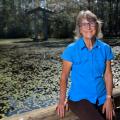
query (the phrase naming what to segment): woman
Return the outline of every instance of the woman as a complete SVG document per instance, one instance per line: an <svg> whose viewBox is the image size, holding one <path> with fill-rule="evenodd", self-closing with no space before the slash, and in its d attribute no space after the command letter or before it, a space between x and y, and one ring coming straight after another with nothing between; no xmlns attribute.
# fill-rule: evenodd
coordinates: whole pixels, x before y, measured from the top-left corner
<svg viewBox="0 0 120 120"><path fill-rule="evenodd" d="M78 37L76 41L68 46L64 51L61 56L63 60L62 72L60 82L60 97L59 102L56 109L57 113L60 117L64 117L65 111L65 107L69 107L80 119L81 120L103 120L101 119L113 120L113 116L115 115L114 109L113 111L112 96L113 78L111 70L111 60L113 59L113 55L110 46L99 39L102 35L101 30L101 22L97 19L96 15L91 12L92 11L86 10L88 11L80 11L77 18L76 23L76 30L75 30L77 37ZM70 71L71 86L68 95L67 103L65 100L66 98L66 92L67 82L69 75Z"/></svg>

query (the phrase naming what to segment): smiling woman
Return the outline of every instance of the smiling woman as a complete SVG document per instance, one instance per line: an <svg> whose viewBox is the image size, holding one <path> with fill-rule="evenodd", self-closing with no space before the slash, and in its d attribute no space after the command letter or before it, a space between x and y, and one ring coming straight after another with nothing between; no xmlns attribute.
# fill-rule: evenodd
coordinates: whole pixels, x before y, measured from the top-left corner
<svg viewBox="0 0 120 120"><path fill-rule="evenodd" d="M83 35L81 34L80 29L81 28L87 29L86 28L88 29L93 28L93 29L96 28L96 37L98 38L102 38L103 36L102 31L101 33L102 22L99 20L98 20L96 15L89 11L85 11L87 12L85 14L84 11L81 11L78 15L76 21L76 26L75 31L77 39L78 38ZM84 21L83 20L85 20L85 24Z"/></svg>
<svg viewBox="0 0 120 120"><path fill-rule="evenodd" d="M93 21L90 21L84 18L83 20L82 18L82 22L80 24L80 34L84 36L85 39L92 39L92 37L94 37L96 33L97 25L97 23Z"/></svg>
<svg viewBox="0 0 120 120"><path fill-rule="evenodd" d="M113 58L111 47L107 44L101 41L102 34L101 29L101 21L99 20L98 19L96 15L90 11L86 10L88 11L80 11L77 18L76 23L76 27L75 31L76 31L77 40L73 43L67 46L67 47L64 51L61 56L61 59L63 59L63 64L61 77L60 82L60 95L59 102L57 108L57 113L60 117L64 117L65 112L64 107L66 106L70 108L72 112L74 112L80 119L81 120L113 120L113 116L115 116L115 114L112 101L112 97L113 78L111 70L111 61ZM71 72L71 86L68 94L67 103L65 99L66 97L66 89L68 77L70 72Z"/></svg>

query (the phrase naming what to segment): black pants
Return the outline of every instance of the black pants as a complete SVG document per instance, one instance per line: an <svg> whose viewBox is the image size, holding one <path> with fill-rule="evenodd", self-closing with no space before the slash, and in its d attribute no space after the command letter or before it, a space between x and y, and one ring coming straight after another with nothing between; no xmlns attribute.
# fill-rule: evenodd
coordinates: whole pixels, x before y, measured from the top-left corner
<svg viewBox="0 0 120 120"><path fill-rule="evenodd" d="M80 119L81 120L107 120L105 118L105 114L102 114L102 105L100 106L97 105L97 103L95 104L90 103L89 101L84 99L76 102L68 99L68 104L71 111L77 115Z"/></svg>

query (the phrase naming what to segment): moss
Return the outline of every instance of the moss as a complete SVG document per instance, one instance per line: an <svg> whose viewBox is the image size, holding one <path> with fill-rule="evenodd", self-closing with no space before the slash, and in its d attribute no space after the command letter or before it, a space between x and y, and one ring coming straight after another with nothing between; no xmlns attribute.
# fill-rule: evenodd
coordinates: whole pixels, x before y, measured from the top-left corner
<svg viewBox="0 0 120 120"><path fill-rule="evenodd" d="M59 59L59 54L57 54L62 52L53 49L52 48L50 53L50 48L40 48L33 44L29 46L29 44L20 44L16 43L18 44L2 45L0 48L0 53L1 57L0 58L0 71L1 69L0 76L0 103L3 107L0 107L0 114L5 115L10 115L14 113L14 114L25 109L30 110L35 107L36 108L35 106L40 107L44 102L46 100L49 98L49 95L52 96L52 91L56 89L51 85L55 82L57 83L59 77L58 76L57 80L55 75L60 75L60 71L58 70L60 67L59 62L59 60L57 64L53 62L50 61L52 57L52 59L57 60ZM54 54L51 55L51 53L54 53ZM52 73L55 72L55 74Z"/></svg>
<svg viewBox="0 0 120 120"><path fill-rule="evenodd" d="M115 60L119 60L120 62L120 53L115 56Z"/></svg>

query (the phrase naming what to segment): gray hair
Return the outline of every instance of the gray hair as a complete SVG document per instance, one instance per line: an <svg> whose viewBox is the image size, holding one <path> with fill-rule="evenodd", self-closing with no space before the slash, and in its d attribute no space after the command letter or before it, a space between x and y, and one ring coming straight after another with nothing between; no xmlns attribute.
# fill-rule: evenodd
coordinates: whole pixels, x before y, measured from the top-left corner
<svg viewBox="0 0 120 120"><path fill-rule="evenodd" d="M89 21L93 21L97 23L97 27L96 30L97 28L96 33L96 37L98 38L102 38L103 36L102 30L101 29L102 25L102 21L100 20L98 20L97 16L93 13L91 11L87 10L86 11L82 10L83 11L80 11L77 17L76 22L75 34L76 34L75 38L78 38L82 36L80 33L80 24L82 20L83 19L87 19Z"/></svg>

